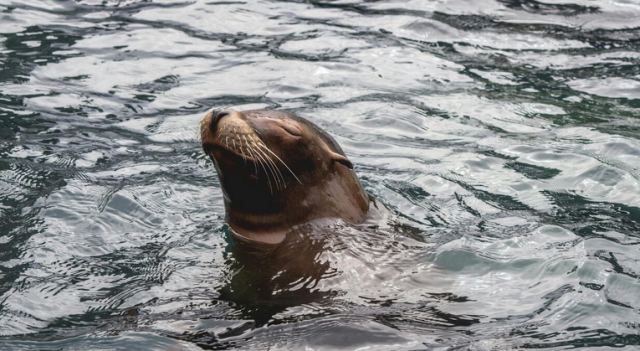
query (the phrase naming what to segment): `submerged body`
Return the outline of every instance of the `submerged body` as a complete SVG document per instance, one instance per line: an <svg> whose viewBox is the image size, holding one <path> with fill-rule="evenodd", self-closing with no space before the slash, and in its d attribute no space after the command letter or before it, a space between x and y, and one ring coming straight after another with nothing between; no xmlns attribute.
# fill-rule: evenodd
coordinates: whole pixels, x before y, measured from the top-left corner
<svg viewBox="0 0 640 351"><path fill-rule="evenodd" d="M369 199L357 178L352 165L335 141L327 134L309 121L287 112L264 110L207 112L201 123L201 138L204 151L213 160L223 190L227 223L236 234L246 239L266 243L278 243L282 241L291 227L321 218L339 218L350 223L360 223L365 219L369 206Z"/></svg>

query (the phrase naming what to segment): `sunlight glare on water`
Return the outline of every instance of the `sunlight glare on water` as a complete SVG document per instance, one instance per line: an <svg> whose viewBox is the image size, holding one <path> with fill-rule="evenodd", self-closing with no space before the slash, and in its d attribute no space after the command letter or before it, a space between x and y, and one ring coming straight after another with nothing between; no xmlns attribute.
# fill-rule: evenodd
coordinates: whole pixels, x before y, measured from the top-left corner
<svg viewBox="0 0 640 351"><path fill-rule="evenodd" d="M569 348L636 349L640 343L640 3L632 1L538 1L534 0L430 1L98 1L0 1L0 341L3 349L28 350L304 349L329 350L365 348L375 350ZM232 238L224 222L223 196L214 168L198 143L199 120L206 110L219 107L288 109L308 118L332 134L354 163L363 185L379 204L374 216L362 225L333 224L317 233L292 239L271 254L252 252Z"/></svg>

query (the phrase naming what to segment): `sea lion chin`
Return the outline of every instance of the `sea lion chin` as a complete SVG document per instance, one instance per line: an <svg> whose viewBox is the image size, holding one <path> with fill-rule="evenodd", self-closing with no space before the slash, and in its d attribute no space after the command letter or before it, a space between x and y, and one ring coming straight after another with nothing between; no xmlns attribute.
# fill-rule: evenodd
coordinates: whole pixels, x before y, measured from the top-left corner
<svg viewBox="0 0 640 351"><path fill-rule="evenodd" d="M273 244L282 242L292 227L322 218L337 218L353 224L363 222L369 209L369 199L353 170L353 166L334 139L317 126L305 119L288 112L267 110L251 110L247 111L210 111L202 118L200 131L203 150L214 162L223 192L227 223L235 234L245 240Z"/></svg>

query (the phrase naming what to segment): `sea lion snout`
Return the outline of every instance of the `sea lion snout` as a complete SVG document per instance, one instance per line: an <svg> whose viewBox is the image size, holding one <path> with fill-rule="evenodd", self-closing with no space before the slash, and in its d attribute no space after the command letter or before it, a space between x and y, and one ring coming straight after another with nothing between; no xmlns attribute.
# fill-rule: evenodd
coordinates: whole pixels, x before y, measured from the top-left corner
<svg viewBox="0 0 640 351"><path fill-rule="evenodd" d="M214 148L223 148L233 152L238 152L243 156L243 151L236 148L243 145L247 141L241 138L254 134L250 126L246 121L245 115L241 112L224 110L212 110L207 112L201 121L201 127L200 131L202 144L205 152L209 153Z"/></svg>

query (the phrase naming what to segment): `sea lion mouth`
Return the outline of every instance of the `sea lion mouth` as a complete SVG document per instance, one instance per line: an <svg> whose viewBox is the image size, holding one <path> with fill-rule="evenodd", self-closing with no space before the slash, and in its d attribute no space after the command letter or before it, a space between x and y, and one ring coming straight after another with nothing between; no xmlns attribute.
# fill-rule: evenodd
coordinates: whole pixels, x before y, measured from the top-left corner
<svg viewBox="0 0 640 351"><path fill-rule="evenodd" d="M298 183L302 184L299 178L283 160L267 146L260 136L258 131L253 128L250 123L243 119L236 113L218 113L211 111L204 116L201 125L201 136L203 149L213 159L223 158L228 159L230 155L247 165L247 169L253 169L253 173L256 178L264 177L271 193L285 189L288 183L286 175L290 174Z"/></svg>

